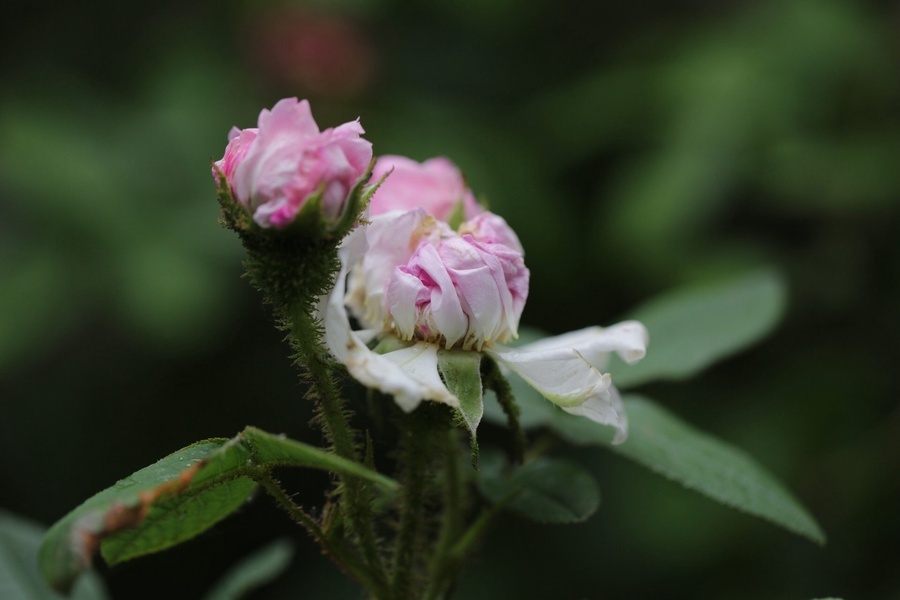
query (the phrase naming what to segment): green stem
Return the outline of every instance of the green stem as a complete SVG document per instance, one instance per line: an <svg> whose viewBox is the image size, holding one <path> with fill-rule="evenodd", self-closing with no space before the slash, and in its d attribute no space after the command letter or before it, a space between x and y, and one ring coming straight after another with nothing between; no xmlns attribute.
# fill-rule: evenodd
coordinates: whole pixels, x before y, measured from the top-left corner
<svg viewBox="0 0 900 600"><path fill-rule="evenodd" d="M507 418L508 424L514 435L513 457L520 465L523 461L526 444L525 434L519 420L520 410L509 383L500 370L495 361L486 356L481 361L482 378L485 389L490 389L494 391L501 406Z"/></svg>
<svg viewBox="0 0 900 600"><path fill-rule="evenodd" d="M507 504L515 495L515 493L509 497L485 510L477 520L471 525L450 550L448 554L448 559L459 569L473 547L480 542L495 518L500 514Z"/></svg>
<svg viewBox="0 0 900 600"><path fill-rule="evenodd" d="M291 499L281 486L279 482L267 472L256 475L254 479L294 521L306 529L313 538L320 543L325 553L341 568L350 576L378 597L386 596L385 582L372 577L368 568L355 557L347 554L345 550L332 543L316 521Z"/></svg>
<svg viewBox="0 0 900 600"><path fill-rule="evenodd" d="M453 583L455 572L448 563L448 556L451 548L457 540L462 524L463 496L463 488L460 469L458 432L452 428L445 437L444 450L444 496L443 517L440 534L430 570L429 582L424 598L430 600L440 598Z"/></svg>
<svg viewBox="0 0 900 600"><path fill-rule="evenodd" d="M436 437L439 432L438 427L445 428L450 421L445 406L425 402L421 404L414 412L403 417L398 455L401 472L402 491L400 519L396 538L392 580L393 600L416 600L425 582L422 580L424 561L426 557L424 538L426 523L426 506L429 499L434 475L432 469Z"/></svg>
<svg viewBox="0 0 900 600"><path fill-rule="evenodd" d="M311 394L317 401L318 420L335 453L340 456L356 462L361 462L356 443L357 436L349 424L348 414L334 378L331 364L320 340L320 325L301 302L291 313L290 328L293 345L297 351L298 364L305 369L311 386ZM387 585L387 575L378 547L371 507L372 500L367 484L351 476L340 475L340 480L343 493L341 500L341 509L357 539L365 561L380 589Z"/></svg>
<svg viewBox="0 0 900 600"><path fill-rule="evenodd" d="M300 302L293 307L289 318L291 339L292 344L296 350L295 361L305 371L312 387L311 394L318 402L323 429L336 454L345 458L359 462L353 434L351 430L327 354L320 341L321 327L317 320L310 313L305 303Z"/></svg>

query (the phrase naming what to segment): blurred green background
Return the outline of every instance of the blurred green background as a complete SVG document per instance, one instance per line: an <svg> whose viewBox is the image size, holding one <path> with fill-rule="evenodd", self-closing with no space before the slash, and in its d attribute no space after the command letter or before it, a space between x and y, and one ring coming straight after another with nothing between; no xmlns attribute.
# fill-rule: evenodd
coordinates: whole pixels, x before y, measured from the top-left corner
<svg viewBox="0 0 900 600"><path fill-rule="evenodd" d="M897 367L900 351L900 11L894 2L819 0L598 2L583 0L460 0L438 3L391 0L313 2L107 1L43 4L12 0L0 54L0 506L48 525L97 490L195 439L232 435L248 424L320 443L271 315L242 277L240 242L219 226L209 161L222 156L230 126L254 126L259 110L286 96L309 97L321 128L359 117L378 154L447 155L460 164L474 190L513 225L526 248L533 284L523 323L554 332L617 321L631 307L663 291L769 264L782 270L790 286L790 306L783 324L765 342L687 382L653 385L641 390L698 426L747 450L795 491L830 535L825 549L715 504L611 455L573 449L569 454L595 470L604 496L600 512L581 526L535 526L509 516L499 523L462 581L460 599L755 598L900 598L900 417ZM291 572L253 598L357 598L360 593L263 498L187 546L103 572L115 599L197 598L239 557L288 531L296 538L297 555ZM306 474L291 482L302 504L319 504L324 477ZM504 439L502 431L485 424L484 439Z"/></svg>

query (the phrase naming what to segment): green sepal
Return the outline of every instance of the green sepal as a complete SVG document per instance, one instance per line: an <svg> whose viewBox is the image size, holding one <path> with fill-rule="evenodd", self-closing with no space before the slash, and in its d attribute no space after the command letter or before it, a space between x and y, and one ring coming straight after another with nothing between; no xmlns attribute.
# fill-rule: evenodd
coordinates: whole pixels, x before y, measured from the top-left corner
<svg viewBox="0 0 900 600"><path fill-rule="evenodd" d="M472 464L477 467L478 448L477 444L476 431L484 413L483 394L481 375L481 363L482 357L480 353L455 349L450 350L440 349L438 353L438 369L447 389L459 399L460 404L457 413L469 432L472 449Z"/></svg>
<svg viewBox="0 0 900 600"><path fill-rule="evenodd" d="M257 225L253 221L252 216L246 208L237 201L234 197L226 177L222 171L213 163L212 167L216 175L216 185L217 197L221 210L221 222L223 226L239 233Z"/></svg>
<svg viewBox="0 0 900 600"><path fill-rule="evenodd" d="M373 158L366 171L356 183L349 195L342 215L339 220L329 225L327 229L329 234L338 239L342 239L359 223L372 197L390 173L383 175L375 184L367 184L377 159Z"/></svg>
<svg viewBox="0 0 900 600"><path fill-rule="evenodd" d="M457 231L465 220L465 204L463 199L460 199L455 205L453 210L447 219L447 223L452 230Z"/></svg>
<svg viewBox="0 0 900 600"><path fill-rule="evenodd" d="M375 342L372 351L378 354L384 354L410 347L417 342L410 340L402 340L398 337L392 334L386 334L377 339L377 342Z"/></svg>
<svg viewBox="0 0 900 600"><path fill-rule="evenodd" d="M95 550L99 547L106 561L112 564L165 549L193 538L239 508L275 467L304 467L321 469L370 481L391 491L399 487L396 482L362 465L317 448L254 428L249 427L230 440L220 438L199 442L174 453L120 481L89 499L51 527L44 539L39 554L39 563L42 574L55 589L67 591L80 573L89 567Z"/></svg>

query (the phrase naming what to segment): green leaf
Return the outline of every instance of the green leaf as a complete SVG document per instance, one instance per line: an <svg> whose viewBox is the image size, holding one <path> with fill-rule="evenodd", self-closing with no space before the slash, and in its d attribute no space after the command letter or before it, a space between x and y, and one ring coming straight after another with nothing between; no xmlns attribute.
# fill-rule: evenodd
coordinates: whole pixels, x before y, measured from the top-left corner
<svg viewBox="0 0 900 600"><path fill-rule="evenodd" d="M769 271L759 271L719 284L674 291L652 301L634 312L633 317L643 323L649 331L650 341L646 357L635 365L626 365L616 355L611 358L608 369L612 374L615 385L621 389L657 379L682 379L694 375L716 361L726 357L759 340L775 326L784 311L786 300L784 285L780 277Z"/></svg>
<svg viewBox="0 0 900 600"><path fill-rule="evenodd" d="M183 490L172 491L171 495L156 501L146 509L142 508L137 512L118 513L115 509L104 514L105 519L125 513L129 527L120 530L109 531L110 535L101 541L101 553L107 564L114 565L135 558L167 549L192 538L207 530L242 506L256 489L256 482L246 477L231 478L226 469L207 485L193 485ZM145 514L141 521L130 521L135 517L139 517Z"/></svg>
<svg viewBox="0 0 900 600"><path fill-rule="evenodd" d="M344 475L355 476L379 485L389 491L399 490L399 485L396 481L377 472L363 465L338 456L316 447L278 435L269 433L254 427L248 427L236 439L243 437L253 450L253 465L261 470L266 471L276 467L305 467L321 469Z"/></svg>
<svg viewBox="0 0 900 600"><path fill-rule="evenodd" d="M484 413L483 393L480 368L481 358L480 353L458 350L447 350L441 349L438 353L438 369L449 391L455 395L460 401L459 413L473 437Z"/></svg>
<svg viewBox="0 0 900 600"><path fill-rule="evenodd" d="M53 590L41 576L37 564L38 551L44 532L44 528L16 515L0 510L0 598L20 600L63 600L63 596ZM108 600L108 595L100 579L92 572L88 572L73 589L69 600Z"/></svg>
<svg viewBox="0 0 900 600"><path fill-rule="evenodd" d="M311 467L363 478L390 489L399 487L396 482L366 467L314 447L249 427L233 439L213 439L191 445L135 473L89 499L54 525L47 534L41 547L39 558L41 571L54 588L64 591L68 590L80 572L87 568L98 545L107 562L112 564L165 549L198 535L240 507L256 487L256 481L278 467Z"/></svg>
<svg viewBox="0 0 900 600"><path fill-rule="evenodd" d="M584 521L596 511L600 502L600 492L595 480L590 473L578 466L564 461L542 457L526 464L508 474L501 473L497 468L483 467L479 487L480 491L487 499L496 504L505 503L507 508L526 518L543 523L572 523Z"/></svg>
<svg viewBox="0 0 900 600"><path fill-rule="evenodd" d="M610 447L613 451L633 460L662 475L723 504L762 518L823 545L826 538L820 527L793 495L762 467L742 451L694 428L650 400L638 397L628 397L624 401L630 424L628 439L624 444ZM560 428L558 420L554 426L565 437L565 429ZM598 432L597 443L604 443L601 437L605 432Z"/></svg>
<svg viewBox="0 0 900 600"><path fill-rule="evenodd" d="M215 485L216 477L229 470L226 462L234 463L233 454L240 448L224 439L214 439L193 444L135 473L89 499L50 528L40 549L39 561L42 574L56 589L67 591L79 573L89 566L93 553L104 540L124 531L123 537L111 539L107 559L113 562L139 554L143 550L151 552L194 536L216 521L204 518L203 509L197 510L204 496L221 505L223 500ZM182 514L187 521L176 527L171 519L165 517L174 511ZM256 484L250 483L238 502L232 502L235 509L246 497ZM204 480L212 485L197 485L201 473ZM169 501L178 497L182 500L183 507ZM231 483L237 476L222 481ZM218 519L226 516L217 510Z"/></svg>
<svg viewBox="0 0 900 600"><path fill-rule="evenodd" d="M272 581L289 566L294 553L293 546L289 540L283 538L257 551L233 567L228 574L223 577L206 596L206 600L239 600L255 589Z"/></svg>

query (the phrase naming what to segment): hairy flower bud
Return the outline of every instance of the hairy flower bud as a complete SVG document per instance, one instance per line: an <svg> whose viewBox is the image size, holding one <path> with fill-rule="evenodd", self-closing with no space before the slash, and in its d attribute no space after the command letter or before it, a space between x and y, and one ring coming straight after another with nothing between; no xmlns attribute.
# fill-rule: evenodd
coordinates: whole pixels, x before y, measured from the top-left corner
<svg viewBox="0 0 900 600"><path fill-rule="evenodd" d="M372 144L359 136L364 132L358 121L348 122L336 128L320 131L312 116L308 101L288 98L279 101L271 110L264 110L259 114L258 127L242 130L232 129L224 157L215 163L215 168L224 175L236 200L251 212L255 221L262 227L284 228L291 224L307 200L320 193L324 217L335 219L341 214L350 191L366 170L372 158Z"/></svg>

